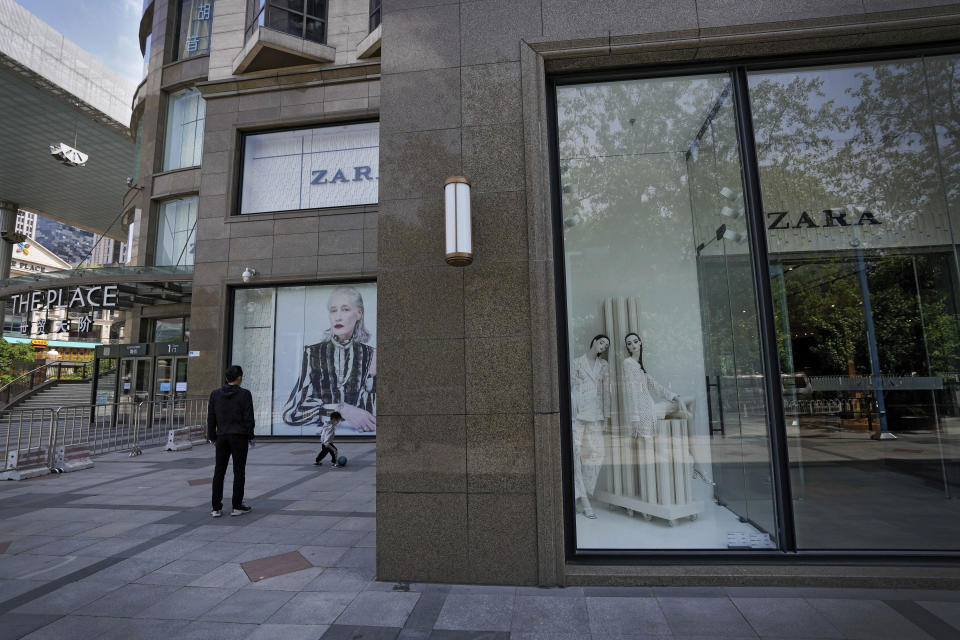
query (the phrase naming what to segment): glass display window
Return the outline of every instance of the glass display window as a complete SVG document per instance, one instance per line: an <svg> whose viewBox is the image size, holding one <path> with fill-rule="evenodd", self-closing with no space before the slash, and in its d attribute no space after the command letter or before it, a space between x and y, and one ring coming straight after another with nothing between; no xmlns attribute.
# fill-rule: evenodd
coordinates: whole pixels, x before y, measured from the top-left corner
<svg viewBox="0 0 960 640"><path fill-rule="evenodd" d="M568 454L568 499L576 551L663 550L928 552L958 549L960 477L960 280L956 236L960 206L959 113L960 56L956 54L755 71L747 65L722 73L556 85L557 145L565 318Z"/></svg>
<svg viewBox="0 0 960 640"><path fill-rule="evenodd" d="M721 74L559 87L557 93L564 249L568 318L573 463L577 546L584 549L694 549L771 548L775 537L764 395L756 382L763 374L757 335L757 315L742 208L743 189L730 76ZM712 433L722 404L725 428L719 438Z"/></svg>
<svg viewBox="0 0 960 640"><path fill-rule="evenodd" d="M254 398L257 435L278 435L313 436L333 412L339 412L344 420L336 426L336 435L376 435L376 373L377 369L376 330L377 306L376 283L293 286L237 289L234 293L231 362L251 371L264 372L246 383Z"/></svg>

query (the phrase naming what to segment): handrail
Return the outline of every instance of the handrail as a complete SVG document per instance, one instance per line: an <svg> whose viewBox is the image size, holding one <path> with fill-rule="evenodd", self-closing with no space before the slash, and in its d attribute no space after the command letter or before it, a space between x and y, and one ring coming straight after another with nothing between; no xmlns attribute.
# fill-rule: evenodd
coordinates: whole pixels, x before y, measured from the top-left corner
<svg viewBox="0 0 960 640"><path fill-rule="evenodd" d="M9 404L11 397L15 398L31 390L52 379L59 380L65 379L63 372L64 367L75 369L81 369L80 379L87 379L87 369L92 366L92 361L56 361L45 364L19 376L0 388L0 403ZM48 372L56 365L56 376L51 376ZM45 374L39 373L46 370Z"/></svg>

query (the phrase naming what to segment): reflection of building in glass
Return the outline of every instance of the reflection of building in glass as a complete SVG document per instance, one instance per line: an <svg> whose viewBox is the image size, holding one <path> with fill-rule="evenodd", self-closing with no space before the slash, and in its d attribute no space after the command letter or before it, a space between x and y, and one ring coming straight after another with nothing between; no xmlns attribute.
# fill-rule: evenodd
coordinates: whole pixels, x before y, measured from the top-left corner
<svg viewBox="0 0 960 640"><path fill-rule="evenodd" d="M61 222L38 216L36 226L35 239L72 265L76 265L87 257L93 245L94 236L92 232L80 229Z"/></svg>

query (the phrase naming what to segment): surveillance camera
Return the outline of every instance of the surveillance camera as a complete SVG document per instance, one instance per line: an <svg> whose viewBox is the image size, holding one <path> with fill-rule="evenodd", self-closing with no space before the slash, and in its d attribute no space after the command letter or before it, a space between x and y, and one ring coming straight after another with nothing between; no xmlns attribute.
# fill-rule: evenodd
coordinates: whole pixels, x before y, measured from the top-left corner
<svg viewBox="0 0 960 640"><path fill-rule="evenodd" d="M135 182L132 176L127 176L125 180L127 186L130 187L134 186Z"/></svg>
<svg viewBox="0 0 960 640"><path fill-rule="evenodd" d="M246 267L241 275L243 282L245 283L249 282L252 277L256 275L256 270L252 268Z"/></svg>

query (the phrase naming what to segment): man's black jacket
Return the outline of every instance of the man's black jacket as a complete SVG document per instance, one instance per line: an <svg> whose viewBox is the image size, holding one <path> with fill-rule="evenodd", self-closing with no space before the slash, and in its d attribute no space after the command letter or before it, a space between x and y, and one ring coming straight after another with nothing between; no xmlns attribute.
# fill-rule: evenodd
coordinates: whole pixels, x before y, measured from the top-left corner
<svg viewBox="0 0 960 640"><path fill-rule="evenodd" d="M224 386L211 392L208 405L207 430L208 440L215 441L218 435L241 435L253 440L255 427L253 406L251 393L237 385L224 384Z"/></svg>

